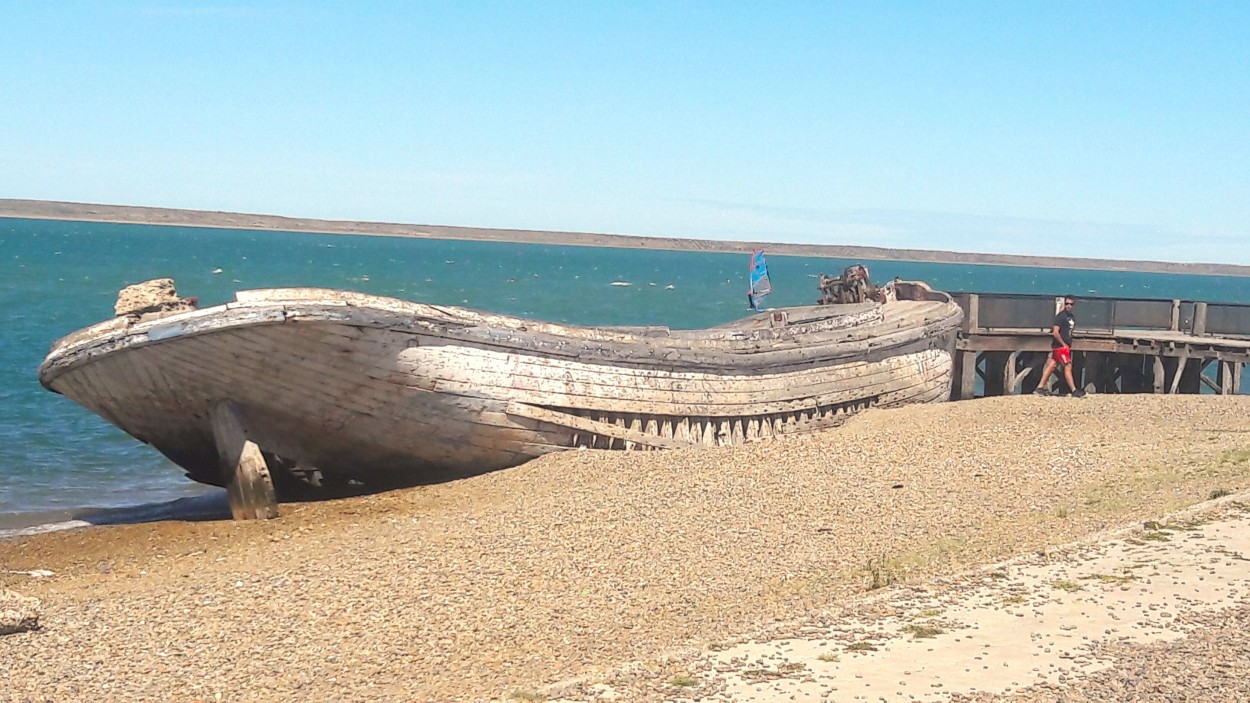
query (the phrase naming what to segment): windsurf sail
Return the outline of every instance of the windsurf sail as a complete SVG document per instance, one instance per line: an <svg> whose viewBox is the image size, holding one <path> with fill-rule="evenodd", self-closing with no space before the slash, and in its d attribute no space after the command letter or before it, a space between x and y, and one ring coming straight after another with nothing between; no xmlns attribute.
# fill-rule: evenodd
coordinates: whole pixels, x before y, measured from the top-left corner
<svg viewBox="0 0 1250 703"><path fill-rule="evenodd" d="M762 299L771 292L771 284L769 278L763 249L756 249L752 252L749 274L748 304L752 310L759 310Z"/></svg>

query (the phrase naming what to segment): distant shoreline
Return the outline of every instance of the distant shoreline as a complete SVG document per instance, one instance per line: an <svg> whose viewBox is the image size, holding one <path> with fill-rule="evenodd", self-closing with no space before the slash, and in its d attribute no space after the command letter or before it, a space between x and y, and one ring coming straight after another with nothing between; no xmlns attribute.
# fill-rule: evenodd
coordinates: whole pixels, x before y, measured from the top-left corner
<svg viewBox="0 0 1250 703"><path fill-rule="evenodd" d="M988 265L1206 275L1250 276L1250 266L1228 264L1117 260L1068 257L1047 257L856 246L802 244L756 241L725 241L588 233L315 219L256 214L35 200L0 199L0 219L35 219L311 233L466 240L542 244L736 253L762 248L775 255L833 258L852 260Z"/></svg>

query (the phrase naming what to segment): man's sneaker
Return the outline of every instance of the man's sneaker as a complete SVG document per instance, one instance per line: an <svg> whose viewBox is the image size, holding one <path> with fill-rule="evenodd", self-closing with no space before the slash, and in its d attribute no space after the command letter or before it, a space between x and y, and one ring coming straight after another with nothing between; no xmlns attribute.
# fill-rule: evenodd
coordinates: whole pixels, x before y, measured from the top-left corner
<svg viewBox="0 0 1250 703"><path fill-rule="evenodd" d="M1074 398L1081 398L1085 396L1086 392L1082 389L1077 389L1070 394Z"/></svg>
<svg viewBox="0 0 1250 703"><path fill-rule="evenodd" d="M1044 397L1048 397L1052 395L1051 391L1047 388L1039 386L1032 392L1036 395Z"/></svg>

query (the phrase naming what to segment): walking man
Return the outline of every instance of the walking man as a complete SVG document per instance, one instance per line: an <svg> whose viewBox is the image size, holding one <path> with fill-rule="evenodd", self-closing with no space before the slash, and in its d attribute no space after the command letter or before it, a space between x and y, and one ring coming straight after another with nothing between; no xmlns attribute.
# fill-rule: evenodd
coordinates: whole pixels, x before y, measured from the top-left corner
<svg viewBox="0 0 1250 703"><path fill-rule="evenodd" d="M1053 395L1049 387L1050 376L1060 367L1073 397L1079 398L1085 395L1084 389L1077 389L1073 379L1071 349L1073 329L1076 323L1073 310L1075 302L1074 296L1064 296L1063 308L1055 317L1051 332L1051 353L1044 367L1041 380L1034 393L1043 396Z"/></svg>

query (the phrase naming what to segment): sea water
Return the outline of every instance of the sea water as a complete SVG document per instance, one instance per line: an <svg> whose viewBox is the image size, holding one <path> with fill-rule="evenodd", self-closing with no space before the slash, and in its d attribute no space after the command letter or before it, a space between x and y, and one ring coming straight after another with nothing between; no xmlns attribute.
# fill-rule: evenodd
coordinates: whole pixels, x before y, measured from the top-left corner
<svg viewBox="0 0 1250 703"><path fill-rule="evenodd" d="M749 251L725 253L610 248L12 219L0 219L0 486L0 533L14 525L82 517L81 508L115 508L171 501L183 512L219 510L219 491L190 481L167 459L76 404L40 387L36 371L53 340L111 316L118 289L151 278L172 277L181 296L198 296L201 307L230 301L235 290L289 286L320 286L585 325L665 325L692 329L726 322L745 315ZM1250 302L1250 278L996 266L868 261L873 280L924 280L940 290L1187 299L1214 302ZM835 275L855 260L768 255L773 292L766 304L776 307L814 303L819 273ZM90 518L98 522L124 518L127 512L105 511Z"/></svg>

